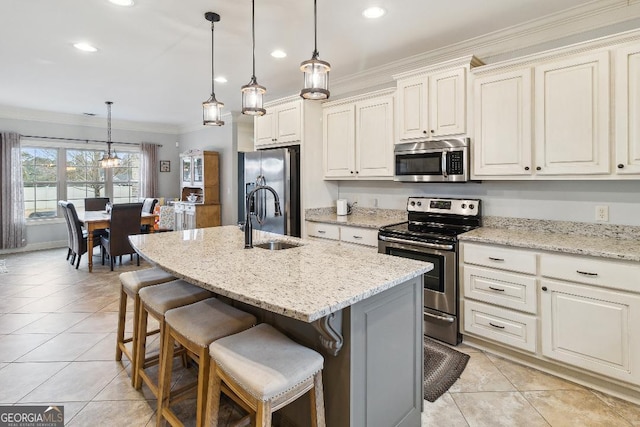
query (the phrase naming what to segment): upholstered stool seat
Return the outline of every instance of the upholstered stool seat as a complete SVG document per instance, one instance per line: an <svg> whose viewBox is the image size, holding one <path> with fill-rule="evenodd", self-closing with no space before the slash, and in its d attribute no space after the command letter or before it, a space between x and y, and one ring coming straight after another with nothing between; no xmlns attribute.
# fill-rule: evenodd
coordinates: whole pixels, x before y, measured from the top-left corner
<svg viewBox="0 0 640 427"><path fill-rule="evenodd" d="M138 336L137 321L140 310L140 305L139 290L145 287L176 280L174 277L160 268L155 267L146 269L122 273L119 276L121 286L120 301L116 342L116 360L121 361L123 352L132 364L132 384L134 379L136 353L135 353ZM128 297L133 298L134 303L133 332L131 337L125 338L125 328L127 303ZM132 342L131 350L128 349L125 344Z"/></svg>
<svg viewBox="0 0 640 427"><path fill-rule="evenodd" d="M176 342L185 348L198 364L196 426L204 425L205 406L207 401L210 359L209 354L209 345L217 339L246 330L256 324L256 317L222 302L215 298L210 298L192 304L169 310L165 314L165 329L161 360L161 366L159 380L158 405L157 417L159 426L165 418L174 426L182 424L170 408L171 403L181 398L184 392L193 388L193 383L179 390L170 391L172 368L172 361L171 352Z"/></svg>
<svg viewBox="0 0 640 427"><path fill-rule="evenodd" d="M214 427L217 423L220 393L222 384L226 385L255 412L255 426L270 426L272 413L292 402L310 390L312 422L312 426L325 426L322 384L323 357L315 351L296 343L268 324L261 324L246 331L217 340L210 345L209 350L212 360L207 418Z"/></svg>
<svg viewBox="0 0 640 427"><path fill-rule="evenodd" d="M139 291L141 306L138 318L138 331L146 331L149 314L160 323L160 349L162 350L165 322L164 315L168 310L197 302L213 296L209 291L181 280L176 280L171 282L145 287ZM140 333L136 344L136 351L135 374L133 374L133 384L136 389L140 389L143 381L149 388L156 398L159 392L155 381L146 373L145 369L160 362L157 358L153 357L146 358L146 334Z"/></svg>

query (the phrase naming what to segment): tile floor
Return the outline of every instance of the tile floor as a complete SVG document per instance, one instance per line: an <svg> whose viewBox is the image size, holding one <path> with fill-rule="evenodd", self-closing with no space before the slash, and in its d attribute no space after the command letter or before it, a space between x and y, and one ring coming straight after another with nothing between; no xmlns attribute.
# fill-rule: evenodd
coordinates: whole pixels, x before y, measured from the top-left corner
<svg viewBox="0 0 640 427"><path fill-rule="evenodd" d="M66 250L57 249L19 254L0 255L6 262L8 273L0 274L0 404L64 404L66 425L73 426L104 425L155 426L155 401L144 385L141 393L131 388L129 380L129 364L114 361L119 291L118 273L138 268L127 260L112 273L94 257L94 273L88 273L86 255L77 271L65 261ZM469 354L471 358L461 378L435 403L426 402L421 426L640 426L640 407L472 348L463 344L457 348ZM176 405L178 414L189 426L194 424L195 399L190 399ZM174 378L177 386L194 380L195 370L179 368ZM227 403L224 425L230 425L243 415L232 405ZM141 268L149 267L141 260Z"/></svg>

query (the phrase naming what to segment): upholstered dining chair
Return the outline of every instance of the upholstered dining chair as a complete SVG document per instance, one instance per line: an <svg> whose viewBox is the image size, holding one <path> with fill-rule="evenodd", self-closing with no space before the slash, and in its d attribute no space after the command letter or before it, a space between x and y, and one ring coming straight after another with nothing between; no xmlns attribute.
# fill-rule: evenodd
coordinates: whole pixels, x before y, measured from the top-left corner
<svg viewBox="0 0 640 427"><path fill-rule="evenodd" d="M85 211L103 211L106 209L106 205L109 201L109 198L85 198L84 201L85 207Z"/></svg>
<svg viewBox="0 0 640 427"><path fill-rule="evenodd" d="M87 238L86 231L83 230L75 208L74 204L70 202L61 202L67 213L72 234L72 249L74 258L72 258L71 263L75 260L76 261L75 268L78 269L82 255L90 251L89 256L93 256L93 248L101 243L98 239L94 238L92 248L87 248Z"/></svg>
<svg viewBox="0 0 640 427"><path fill-rule="evenodd" d="M57 203L60 207L65 220L67 226L68 238L68 251L66 259L68 261L73 253L73 257L71 263L75 263L75 254L73 250L73 233L72 228L69 217L67 205L67 202L62 200Z"/></svg>
<svg viewBox="0 0 640 427"><path fill-rule="evenodd" d="M154 213L154 209L157 203L158 203L158 199L154 198L144 198L142 204L142 212L147 213ZM140 227L140 233L148 233L149 231L149 225L144 225Z"/></svg>
<svg viewBox="0 0 640 427"><path fill-rule="evenodd" d="M116 256L120 256L120 265L122 262L122 255L128 254L132 255L136 252L131 246L128 237L131 235L140 234L140 226L142 209L143 203L128 203L126 204L116 204L112 205L110 226L107 235L101 237L101 243L104 250L102 254L102 265L104 265L105 258L105 254L109 255L111 271L113 271ZM138 267L140 263L138 254L136 253Z"/></svg>

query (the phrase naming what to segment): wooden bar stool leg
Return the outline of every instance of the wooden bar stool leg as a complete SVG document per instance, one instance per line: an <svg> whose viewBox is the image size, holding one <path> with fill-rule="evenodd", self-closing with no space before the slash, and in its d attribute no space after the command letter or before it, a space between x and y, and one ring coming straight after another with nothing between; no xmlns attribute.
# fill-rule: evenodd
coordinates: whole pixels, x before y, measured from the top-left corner
<svg viewBox="0 0 640 427"><path fill-rule="evenodd" d="M208 399L206 411L206 425L213 427L218 427L218 423L221 388L221 379L217 372L217 366L214 361L210 361L208 392Z"/></svg>
<svg viewBox="0 0 640 427"><path fill-rule="evenodd" d="M196 426L205 426L204 422L206 415L206 404L208 400L209 371L210 359L208 348L208 346L200 349L199 356L198 382L197 397L197 413Z"/></svg>
<svg viewBox="0 0 640 427"><path fill-rule="evenodd" d="M116 353L116 361L122 361L122 351L119 343L124 343L124 338L126 315L127 299L128 297L124 289L121 289L120 298L119 312L118 321L117 340ZM134 318L134 326L136 322Z"/></svg>
<svg viewBox="0 0 640 427"><path fill-rule="evenodd" d="M256 418L256 426L265 427L271 427L272 418L271 413L271 401L257 401Z"/></svg>
<svg viewBox="0 0 640 427"><path fill-rule="evenodd" d="M312 427L325 427L325 419L324 398L323 394L322 371L316 373L314 377L314 386L312 390L310 390L311 412L311 423Z"/></svg>
<svg viewBox="0 0 640 427"><path fill-rule="evenodd" d="M173 360L173 349L175 341L171 333L170 327L164 327L160 361L158 392L158 412L156 415L157 421L156 426L161 427L163 419L161 415L164 409L169 406L169 400L168 398L170 391Z"/></svg>
<svg viewBox="0 0 640 427"><path fill-rule="evenodd" d="M132 379L135 390L140 390L142 385L142 380L138 372L140 367L144 365L145 357L147 333L138 335L135 356L136 361L132 368L136 368L132 373ZM147 331L148 313L144 308L139 309L138 322L138 331ZM161 335L163 332L161 329Z"/></svg>

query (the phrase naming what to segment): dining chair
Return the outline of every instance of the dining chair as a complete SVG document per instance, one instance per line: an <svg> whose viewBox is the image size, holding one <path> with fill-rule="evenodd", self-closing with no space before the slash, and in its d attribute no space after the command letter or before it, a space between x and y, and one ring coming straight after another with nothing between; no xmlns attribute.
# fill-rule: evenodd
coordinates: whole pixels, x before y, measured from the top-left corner
<svg viewBox="0 0 640 427"><path fill-rule="evenodd" d="M67 226L68 238L68 251L66 259L68 261L73 253L73 257L71 263L75 263L75 254L73 251L73 230L72 232L67 206L67 202L62 200L58 201L58 206L60 207Z"/></svg>
<svg viewBox="0 0 640 427"><path fill-rule="evenodd" d="M66 204L66 211L69 218L69 222L72 234L72 248L74 256L71 261L72 265L75 258L76 261L75 268L78 269L82 255L88 252L87 243L87 234L82 228L82 224L79 219L74 204L70 202L62 202ZM94 238L92 248L90 248L91 252L89 256L93 256L93 248L99 245L100 243L99 239Z"/></svg>
<svg viewBox="0 0 640 427"><path fill-rule="evenodd" d="M85 198L84 201L85 207L85 211L102 211L106 210L106 205L109 201L109 198L106 197L102 198Z"/></svg>
<svg viewBox="0 0 640 427"><path fill-rule="evenodd" d="M157 203L158 203L158 199L154 198L144 198L142 203L142 212L145 213L154 213L154 209ZM140 227L140 233L148 233L149 231L149 225L144 225Z"/></svg>
<svg viewBox="0 0 640 427"><path fill-rule="evenodd" d="M100 241L104 250L102 253L102 265L104 265L105 259L105 254L109 255L111 271L113 271L116 256L120 256L120 265L122 262L122 255L130 254L131 255L136 254L137 258L137 265L140 265L139 256L132 247L128 238L131 235L140 234L140 226L143 203L127 203L125 204L116 204L112 206L110 224L107 235L101 237Z"/></svg>

